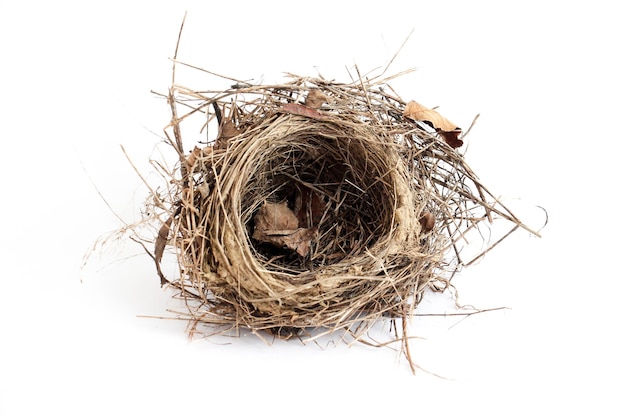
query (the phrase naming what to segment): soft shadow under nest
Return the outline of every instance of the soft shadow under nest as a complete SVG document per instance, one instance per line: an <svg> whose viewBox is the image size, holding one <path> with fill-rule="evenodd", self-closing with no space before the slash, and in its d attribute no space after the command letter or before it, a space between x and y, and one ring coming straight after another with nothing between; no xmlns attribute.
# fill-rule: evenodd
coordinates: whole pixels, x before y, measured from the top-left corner
<svg viewBox="0 0 626 417"><path fill-rule="evenodd" d="M497 216L512 224L509 233L524 225L486 190L461 156L435 130L404 115L407 104L395 95L386 80L368 81L361 78L346 84L316 78L291 76L283 85L254 85L239 83L223 91L197 91L174 85L166 96L172 110L172 122L166 129L167 141L179 155L175 172L166 172L168 192L152 192L148 218L161 221L159 235L154 237L156 267L163 283L178 288L180 296L185 299L193 331L202 323L224 329L245 328L257 333L267 330L282 336L328 333L341 329L362 340L371 325L383 318L402 320L402 334L397 338L406 343L406 324L427 288L445 290L452 275L466 262L459 256L467 234ZM201 122L195 128L208 132L213 124L217 132L212 142L185 152L181 127L195 118ZM165 248L175 248L180 273L169 279L160 268Z"/></svg>

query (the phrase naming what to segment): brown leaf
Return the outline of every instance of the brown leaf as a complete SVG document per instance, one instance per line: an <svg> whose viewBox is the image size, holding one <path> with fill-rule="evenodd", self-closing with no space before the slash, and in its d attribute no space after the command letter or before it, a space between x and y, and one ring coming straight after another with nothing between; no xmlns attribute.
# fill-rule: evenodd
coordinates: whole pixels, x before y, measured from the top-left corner
<svg viewBox="0 0 626 417"><path fill-rule="evenodd" d="M293 233L289 235L282 236L279 240L282 245L290 249L294 250L301 256L306 256L309 252L312 240L317 236L318 229L316 226L311 228L299 228Z"/></svg>
<svg viewBox="0 0 626 417"><path fill-rule="evenodd" d="M279 203L271 203L265 202L254 218L255 229L253 236L254 239L261 241L268 236L283 235L293 233L298 227L298 220L295 214L287 206L287 202Z"/></svg>
<svg viewBox="0 0 626 417"><path fill-rule="evenodd" d="M311 241L317 234L317 226L309 229L298 227L299 221L295 213L287 207L287 202L282 203L265 203L254 217L255 229L252 237L259 242L268 243L280 248L285 248L296 251L299 255L304 256L309 252Z"/></svg>
<svg viewBox="0 0 626 417"><path fill-rule="evenodd" d="M193 150L187 158L186 160L190 170L193 166L194 166L198 158L201 157L202 153L202 149L201 149L196 146L195 146Z"/></svg>
<svg viewBox="0 0 626 417"><path fill-rule="evenodd" d="M441 136L448 145L454 148L457 148L463 145L463 141L458 137L462 132L462 130L454 124L434 110L426 107L414 101L410 101L406 106L402 116L404 116L417 121L423 121L429 123Z"/></svg>
<svg viewBox="0 0 626 417"><path fill-rule="evenodd" d="M165 285L169 282L166 278L162 271L161 266L161 262L164 252L169 236L170 228L174 217L169 217L166 221L161 227L158 233L158 236L155 242L154 259L158 274L160 278L161 286Z"/></svg>
<svg viewBox="0 0 626 417"><path fill-rule="evenodd" d="M305 100L305 106L315 109L320 109L323 103L327 101L326 95L316 88L312 88L309 92Z"/></svg>
<svg viewBox="0 0 626 417"><path fill-rule="evenodd" d="M238 128L235 125L233 121L229 120L224 120L219 132L218 136L218 140L227 140L232 138L236 136L240 133Z"/></svg>
<svg viewBox="0 0 626 417"><path fill-rule="evenodd" d="M316 192L305 186L297 185L297 191L295 199L294 210L298 219L300 227L310 227L319 225L326 207L326 205L322 197Z"/></svg>
<svg viewBox="0 0 626 417"><path fill-rule="evenodd" d="M403 115L414 120L425 121L429 122L434 128L446 131L452 131L459 128L454 124L439 114L436 110L430 109L414 101L410 101L406 106Z"/></svg>
<svg viewBox="0 0 626 417"><path fill-rule="evenodd" d="M454 131L449 131L451 132L443 131L439 131L438 133L444 140L447 144L453 148L457 148L462 146L463 144L463 140L458 137L462 133L461 130L456 130Z"/></svg>
<svg viewBox="0 0 626 417"><path fill-rule="evenodd" d="M228 110L228 115L227 112L227 107L226 103L221 110L216 102L212 102L219 125L218 132L214 146L215 149L226 149L228 146L229 140L233 138L241 133L236 121L237 111L237 107L234 103Z"/></svg>
<svg viewBox="0 0 626 417"><path fill-rule="evenodd" d="M421 216L419 220L421 227L421 233L427 233L434 229L435 223L435 216L431 213L427 211L423 211Z"/></svg>
<svg viewBox="0 0 626 417"><path fill-rule="evenodd" d="M295 115L298 115L315 119L320 120L326 119L326 116L315 109L307 106L296 103L288 103L283 106L282 110L287 113Z"/></svg>

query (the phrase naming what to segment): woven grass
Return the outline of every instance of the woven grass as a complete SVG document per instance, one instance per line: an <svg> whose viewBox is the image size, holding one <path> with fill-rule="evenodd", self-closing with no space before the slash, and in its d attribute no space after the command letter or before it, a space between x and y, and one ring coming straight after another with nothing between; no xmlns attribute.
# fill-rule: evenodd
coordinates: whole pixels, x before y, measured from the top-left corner
<svg viewBox="0 0 626 417"><path fill-rule="evenodd" d="M164 178L164 187L152 188L140 226L154 225L159 232L147 239L162 284L174 288L188 309L178 315L190 321L191 334L248 330L262 337L267 334L310 340L339 330L359 341L366 341L368 329L382 320L401 321L394 336L410 363L408 323L427 290L444 291L459 268L472 264L519 227L531 231L494 197L473 173L462 154L429 125L403 115L407 105L389 84L396 77L361 77L357 69L352 81L344 83L288 74L284 83L272 85L251 84L175 61L175 66L193 69L229 86L224 89L196 90L173 83L165 97L173 118L165 129L167 143L176 152L174 161L153 162ZM510 226L497 241L466 257L468 242L485 232L496 217ZM169 274L163 271L164 253L174 252L178 271Z"/></svg>
<svg viewBox="0 0 626 417"><path fill-rule="evenodd" d="M442 290L449 286L452 275L490 250L493 244L466 260L461 257L467 236L497 217L511 224L510 230L497 242L524 225L483 186L461 154L427 126L402 115L407 103L394 93L387 78L369 80L359 77L345 84L320 78L288 75L284 85L253 85L237 82L225 90L197 91L174 84L166 95L173 117L166 130L167 142L178 153L176 168L171 172L158 165L167 180L167 192L152 192L145 220L161 222L158 235L154 237L154 257L161 282L179 290L176 294L185 300L192 331L198 333L201 324L224 330L247 329L260 335L268 332L284 337L315 337L341 329L361 341L370 327L381 319L401 320L402 333L398 337L409 360L407 324L427 289ZM182 126L193 123L186 131L217 132L210 142L185 151ZM165 249L173 247L179 267L179 273L169 277L161 270Z"/></svg>

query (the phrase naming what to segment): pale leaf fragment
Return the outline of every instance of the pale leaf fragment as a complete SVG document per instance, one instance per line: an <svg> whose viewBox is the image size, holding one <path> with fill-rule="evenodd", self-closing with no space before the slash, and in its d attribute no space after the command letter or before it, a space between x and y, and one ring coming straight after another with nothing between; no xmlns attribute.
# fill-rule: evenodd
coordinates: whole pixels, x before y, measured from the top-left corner
<svg viewBox="0 0 626 417"><path fill-rule="evenodd" d="M283 106L282 109L285 112L290 114L302 116L314 119L323 120L327 118L327 116L315 109L301 104L295 103L288 103Z"/></svg>
<svg viewBox="0 0 626 417"><path fill-rule="evenodd" d="M462 146L463 142L458 136L463 132L458 126L447 119L437 112L436 110L430 109L414 101L410 101L406 106L402 116L404 116L414 120L426 122L432 126L437 131L447 144L454 148Z"/></svg>

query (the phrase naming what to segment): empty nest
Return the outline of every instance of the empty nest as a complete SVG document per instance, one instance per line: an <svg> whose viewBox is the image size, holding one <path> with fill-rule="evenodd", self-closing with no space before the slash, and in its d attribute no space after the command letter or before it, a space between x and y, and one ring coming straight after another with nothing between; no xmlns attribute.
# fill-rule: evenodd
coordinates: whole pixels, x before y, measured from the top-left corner
<svg viewBox="0 0 626 417"><path fill-rule="evenodd" d="M152 240L157 270L162 283L175 288L189 309L183 316L191 321L193 333L201 323L224 331L246 329L258 334L317 337L340 329L361 341L370 327L382 319L401 320L400 333L395 335L408 359L407 324L427 289L444 290L457 270L490 250L489 246L467 261L460 256L469 233L498 216L511 224L509 233L524 225L488 192L455 147L462 143L457 129L451 137L430 122L407 116L407 103L397 96L384 78L368 80L358 76L352 82L340 83L319 78L290 75L284 85L254 85L224 77L232 85L224 90L197 91L173 83L166 97L173 117L165 130L168 144L177 152L175 169L168 170L157 164L167 181L166 190L153 190L145 219L158 219L158 234ZM179 271L170 277L163 270L163 256L169 247L174 249ZM183 132L201 132L205 141L190 149L183 144Z"/></svg>

